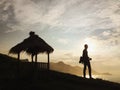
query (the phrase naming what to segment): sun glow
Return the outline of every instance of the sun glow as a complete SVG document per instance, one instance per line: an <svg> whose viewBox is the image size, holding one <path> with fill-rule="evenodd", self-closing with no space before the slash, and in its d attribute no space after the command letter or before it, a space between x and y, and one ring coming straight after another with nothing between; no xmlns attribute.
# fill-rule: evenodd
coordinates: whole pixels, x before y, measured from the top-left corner
<svg viewBox="0 0 120 90"><path fill-rule="evenodd" d="M86 38L84 41L85 44L88 44L88 48L89 52L93 52L91 53L95 52L97 45L96 41L94 41L94 40L90 38Z"/></svg>
<svg viewBox="0 0 120 90"><path fill-rule="evenodd" d="M95 78L100 78L100 76L98 75L92 75L92 78L97 79ZM89 75L86 75L86 78L89 78Z"/></svg>

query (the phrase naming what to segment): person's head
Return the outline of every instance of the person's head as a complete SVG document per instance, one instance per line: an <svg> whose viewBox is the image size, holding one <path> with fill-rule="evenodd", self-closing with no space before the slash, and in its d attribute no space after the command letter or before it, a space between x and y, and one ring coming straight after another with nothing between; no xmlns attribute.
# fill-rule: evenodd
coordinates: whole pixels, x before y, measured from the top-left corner
<svg viewBox="0 0 120 90"><path fill-rule="evenodd" d="M85 43L84 48L87 49L88 47L87 43L86 45Z"/></svg>

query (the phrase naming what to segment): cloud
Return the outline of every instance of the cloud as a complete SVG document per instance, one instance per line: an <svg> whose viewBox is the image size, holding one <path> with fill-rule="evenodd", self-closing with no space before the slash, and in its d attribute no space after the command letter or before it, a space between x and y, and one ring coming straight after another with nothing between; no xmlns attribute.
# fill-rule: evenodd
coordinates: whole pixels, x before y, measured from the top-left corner
<svg viewBox="0 0 120 90"><path fill-rule="evenodd" d="M69 2L68 2L65 0L58 1L56 0L17 0L9 0L9 1L5 0L4 1L8 3L10 1L11 1L12 6L14 10L12 10L13 14L14 14L12 20L15 21L16 21L20 23L15 24L18 30L28 30L32 28L37 28L35 27L36 25L39 29L40 27L39 31L43 31L41 30L41 26L44 27L48 25L51 26L47 29L51 30L49 29L52 27L58 27L58 31L60 26L61 27L63 31L68 31L75 30L79 32L78 28L80 28L83 30L87 31L91 31L92 29L107 28L110 26L112 27L116 27L115 26L112 21L113 18L111 18L113 13L116 9L117 7L111 3L117 4L119 2L114 2L111 0L110 0L107 2L100 0L95 1L93 0L90 1L86 0L87 1L81 0L69 0ZM4 8L4 10L7 10L10 4L7 4ZM7 15L5 16L4 14L4 20L8 17ZM116 19L113 20L116 22ZM10 24L13 22L9 22ZM10 31L9 29L8 33ZM10 30L13 31L15 30ZM109 9L110 8L112 9Z"/></svg>
<svg viewBox="0 0 120 90"><path fill-rule="evenodd" d="M8 33L18 31L29 31L33 30L37 32L39 32L39 34L50 35L53 37L56 37L57 41L67 44L69 39L71 39L71 41L76 41L76 39L84 38L88 37L95 36L99 39L103 40L107 40L114 37L116 41L115 37L118 39L119 37L119 31L118 27L120 26L119 21L120 16L116 15L115 11L118 10L118 6L119 6L118 1L108 0L108 2L101 0L93 1L95 0L69 0L69 2L67 2L67 0L56 1L58 0L2 0L1 3L2 6L0 15L4 18L2 18L1 27L3 28L4 32ZM64 40L59 40L62 36ZM118 44L120 42L117 40Z"/></svg>
<svg viewBox="0 0 120 90"><path fill-rule="evenodd" d="M69 42L67 39L61 38L57 40L59 41L58 42L62 44L68 44Z"/></svg>
<svg viewBox="0 0 120 90"><path fill-rule="evenodd" d="M105 36L109 36L110 35L110 31L104 31L103 34Z"/></svg>
<svg viewBox="0 0 120 90"><path fill-rule="evenodd" d="M11 26L15 25L17 22L16 18L15 20L15 16L14 9L13 2L14 1L10 0L5 1L7 0L2 0L0 3L0 18L1 16L0 21L0 25L1 29L0 32L2 33L7 31L8 30L12 30Z"/></svg>
<svg viewBox="0 0 120 90"><path fill-rule="evenodd" d="M61 4L60 4L54 0L48 1L50 0L45 1L47 0L42 1L44 0L39 0L39 2L40 3L35 3L38 2L38 1L34 0L30 1L30 0L23 1L25 0L18 0L20 1L16 1L15 6L15 8L16 18L22 23L34 24L39 22L42 23L53 25L57 23L56 19L60 17L63 12L64 14L64 6Z"/></svg>

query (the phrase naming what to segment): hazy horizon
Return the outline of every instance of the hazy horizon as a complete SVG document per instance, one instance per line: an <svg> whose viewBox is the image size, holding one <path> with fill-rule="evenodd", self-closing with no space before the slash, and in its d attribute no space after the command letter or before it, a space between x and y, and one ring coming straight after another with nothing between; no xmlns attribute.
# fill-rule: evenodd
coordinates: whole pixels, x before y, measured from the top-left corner
<svg viewBox="0 0 120 90"><path fill-rule="evenodd" d="M89 55L92 59L91 63L93 68L97 71L100 72L108 72L114 75L120 75L120 52L119 47L120 49L120 0L69 0L69 2L66 0L11 0L1 0L0 3L0 17L1 15L0 22L0 52L3 53L7 54L11 47L12 47L21 42L26 38L29 37L29 31L33 31L43 39L50 45L54 48L54 52L50 55L51 62L56 62L63 61L68 64L75 66L76 65L81 66L78 62L84 48L84 44L88 44L89 48L88 49ZM38 58L39 61L46 61L47 55L45 54L41 54ZM22 58L26 59L27 57L31 62L30 57L31 56L26 55L28 54L22 53L21 58ZM120 76L119 77L118 79L120 79Z"/></svg>

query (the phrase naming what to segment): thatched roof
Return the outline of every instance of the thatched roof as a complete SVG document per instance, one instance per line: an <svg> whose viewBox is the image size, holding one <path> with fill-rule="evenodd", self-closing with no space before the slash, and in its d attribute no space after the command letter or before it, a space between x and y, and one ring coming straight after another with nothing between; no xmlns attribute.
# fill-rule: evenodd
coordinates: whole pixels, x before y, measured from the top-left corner
<svg viewBox="0 0 120 90"><path fill-rule="evenodd" d="M9 53L16 54L17 54L23 51L25 48L23 44L24 43L20 43L10 49L9 52Z"/></svg>
<svg viewBox="0 0 120 90"><path fill-rule="evenodd" d="M32 53L33 55L41 53L50 53L54 51L54 49L49 45L41 38L37 35L35 34L33 33L35 32L31 32L29 33L30 35L28 38L24 39L24 41L18 44L10 49L9 53L16 54L20 53L18 52L27 51L25 52L31 55Z"/></svg>

